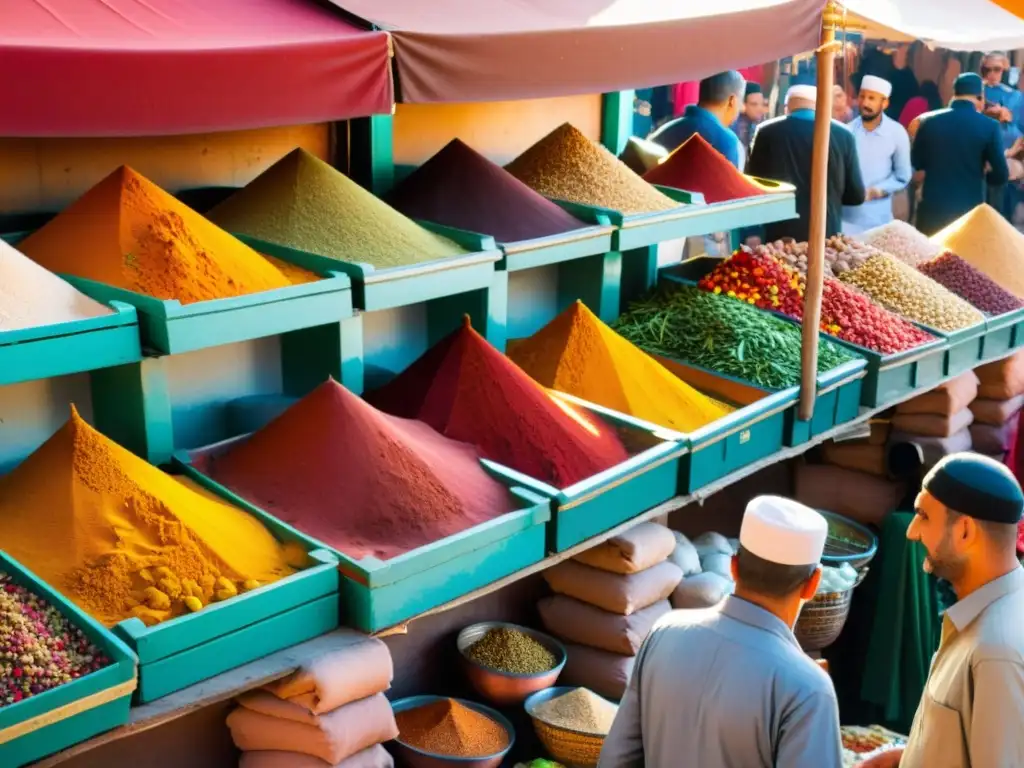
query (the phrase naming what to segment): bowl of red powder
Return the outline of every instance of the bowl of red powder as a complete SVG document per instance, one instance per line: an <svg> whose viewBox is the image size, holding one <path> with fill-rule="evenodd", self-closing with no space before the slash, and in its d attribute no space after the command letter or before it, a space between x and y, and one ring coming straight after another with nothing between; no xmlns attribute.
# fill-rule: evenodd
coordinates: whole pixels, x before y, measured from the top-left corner
<svg viewBox="0 0 1024 768"><path fill-rule="evenodd" d="M428 695L420 695L399 700L392 703L399 734L395 741L395 752L402 764L415 768L440 768L446 766L458 766L462 768L497 768L511 749L515 739L514 729L510 721L494 709L471 701Z"/></svg>

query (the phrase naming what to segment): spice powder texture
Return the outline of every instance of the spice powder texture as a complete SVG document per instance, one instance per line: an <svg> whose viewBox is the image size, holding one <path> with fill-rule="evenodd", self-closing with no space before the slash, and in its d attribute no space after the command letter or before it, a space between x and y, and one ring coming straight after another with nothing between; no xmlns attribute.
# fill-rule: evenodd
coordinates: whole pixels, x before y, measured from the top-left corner
<svg viewBox="0 0 1024 768"><path fill-rule="evenodd" d="M371 556L386 560L504 514L513 507L507 489L484 472L474 447L445 438L424 423L383 414L331 379L240 444L205 464L201 459L196 466L249 501L313 537L355 559Z"/></svg>
<svg viewBox="0 0 1024 768"><path fill-rule="evenodd" d="M342 261L367 263L377 268L393 267L461 255L467 251L456 243L426 229L389 206L329 165L303 149L295 149L246 186L210 211L211 220L230 231Z"/></svg>
<svg viewBox="0 0 1024 768"><path fill-rule="evenodd" d="M656 166L645 173L642 178L648 183L701 193L708 204L767 194L768 190L763 188L744 175L730 162L699 134L694 134Z"/></svg>
<svg viewBox="0 0 1024 768"><path fill-rule="evenodd" d="M496 627L489 630L466 651L469 658L486 667L513 674L538 674L550 671L556 666L556 658L547 648L522 631L508 627Z"/></svg>
<svg viewBox="0 0 1024 768"><path fill-rule="evenodd" d="M502 726L485 715L451 699L442 699L423 706L396 713L396 720L399 730L399 741L425 751L447 756L477 758L494 755L506 749L509 743L508 734Z"/></svg>
<svg viewBox="0 0 1024 768"><path fill-rule="evenodd" d="M608 327L581 302L577 301L546 326L529 338L513 342L509 346L509 357L541 385L677 431L691 431L727 415L732 408L704 395L674 375L650 356Z"/></svg>
<svg viewBox="0 0 1024 768"><path fill-rule="evenodd" d="M127 166L121 166L48 223L19 244L20 250L49 271L73 275L164 300L177 300L183 304L245 295L317 280L316 275L265 257L230 235Z"/></svg>
<svg viewBox="0 0 1024 768"><path fill-rule="evenodd" d="M186 482L171 477L95 431L73 410L70 420L25 461L0 481L0 539L3 549L98 620L108 625L136 616L151 625L291 574L305 556L281 546L257 519Z"/></svg>
<svg viewBox="0 0 1024 768"><path fill-rule="evenodd" d="M585 688L578 688L549 700L538 706L536 714L544 721L552 725L593 734L608 735L618 710L616 705L604 699Z"/></svg>
<svg viewBox="0 0 1024 768"><path fill-rule="evenodd" d="M629 455L614 431L551 395L470 327L468 317L461 327L442 340L387 385L373 393L367 398L384 411L408 418L419 418L450 438L476 444L483 456L558 488L564 488L627 460Z"/></svg>

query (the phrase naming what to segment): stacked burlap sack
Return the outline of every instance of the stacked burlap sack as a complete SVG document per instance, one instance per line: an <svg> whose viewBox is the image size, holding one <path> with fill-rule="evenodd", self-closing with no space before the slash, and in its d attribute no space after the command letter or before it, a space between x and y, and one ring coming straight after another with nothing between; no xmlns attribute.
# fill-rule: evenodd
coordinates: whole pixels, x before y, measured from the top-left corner
<svg viewBox="0 0 1024 768"><path fill-rule="evenodd" d="M982 366L975 370L979 379L978 396L970 406L975 419L970 428L974 450L1003 461L1015 438L1018 417L1024 404L1024 352L1018 352L1007 359Z"/></svg>
<svg viewBox="0 0 1024 768"><path fill-rule="evenodd" d="M900 442L913 443L921 448L925 468L929 468L947 455L972 449L972 434L971 427L975 418L970 406L979 394L979 380L973 371L969 371L956 378L928 392L898 405L891 420L892 428L890 443Z"/></svg>
<svg viewBox="0 0 1024 768"><path fill-rule="evenodd" d="M669 528L653 523L642 524L544 572L544 577L554 594L541 600L538 606L541 621L548 632L564 642L568 660L558 683L585 687L607 698L617 700L624 694L638 649L655 622L672 608L668 599L682 577L680 569L668 560L675 547L675 538Z"/></svg>
<svg viewBox="0 0 1024 768"><path fill-rule="evenodd" d="M236 746L243 751L239 766L244 768L393 768L393 759L381 744L397 737L398 731L390 704L383 693L390 687L393 671L390 652L381 640L365 637L339 650L328 653L283 679L241 696L237 701L240 706L228 714L227 723Z"/></svg>
<svg viewBox="0 0 1024 768"><path fill-rule="evenodd" d="M676 531L676 547L670 559L685 575L672 594L671 603L675 609L700 609L714 606L734 591L735 586L731 571L731 561L738 548L738 540L728 538L718 532L705 532L692 541Z"/></svg>
<svg viewBox="0 0 1024 768"><path fill-rule="evenodd" d="M814 464L800 460L794 463L794 493L796 500L813 508L832 511L865 524L878 525L889 513L897 508L907 492L906 482L889 478L887 464L887 446L890 430L889 422L877 420L870 423L871 435L861 439L829 442L822 445L821 458L824 463Z"/></svg>

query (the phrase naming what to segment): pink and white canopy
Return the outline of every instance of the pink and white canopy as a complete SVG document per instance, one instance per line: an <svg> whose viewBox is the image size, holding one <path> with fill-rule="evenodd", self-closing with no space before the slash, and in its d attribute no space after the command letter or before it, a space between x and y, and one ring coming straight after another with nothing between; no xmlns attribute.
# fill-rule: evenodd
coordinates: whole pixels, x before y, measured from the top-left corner
<svg viewBox="0 0 1024 768"><path fill-rule="evenodd" d="M935 47L961 51L1015 50L1024 47L1024 21L1019 14L1024 8L1024 3L1014 0L908 0L843 0L847 10L867 20L873 36L894 40L907 39L919 39ZM887 28L896 34L887 34Z"/></svg>

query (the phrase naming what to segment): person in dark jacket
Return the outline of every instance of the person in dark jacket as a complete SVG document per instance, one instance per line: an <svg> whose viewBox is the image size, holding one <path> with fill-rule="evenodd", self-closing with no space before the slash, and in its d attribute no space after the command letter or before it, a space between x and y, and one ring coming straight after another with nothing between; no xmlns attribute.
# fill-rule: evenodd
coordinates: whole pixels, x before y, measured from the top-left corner
<svg viewBox="0 0 1024 768"><path fill-rule="evenodd" d="M983 83L978 74L966 73L958 76L954 86L954 98L950 106L921 116L912 149L911 160L919 178L923 175L923 191L917 214L917 227L926 234L932 235L986 200L986 184L996 187L1008 183L1008 169L1003 150L1001 129L997 121L981 113L985 102Z"/></svg>
<svg viewBox="0 0 1024 768"><path fill-rule="evenodd" d="M790 237L798 241L808 240L811 186L811 169L816 90L814 86L797 85L790 88L786 97L787 115L762 123L755 133L746 170L749 175L787 182L796 187L796 207L799 218L765 225L767 241ZM841 232L843 205L856 206L864 203L866 193L861 174L855 139L847 127L833 119L831 127L828 158L826 238Z"/></svg>

